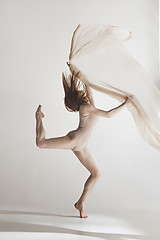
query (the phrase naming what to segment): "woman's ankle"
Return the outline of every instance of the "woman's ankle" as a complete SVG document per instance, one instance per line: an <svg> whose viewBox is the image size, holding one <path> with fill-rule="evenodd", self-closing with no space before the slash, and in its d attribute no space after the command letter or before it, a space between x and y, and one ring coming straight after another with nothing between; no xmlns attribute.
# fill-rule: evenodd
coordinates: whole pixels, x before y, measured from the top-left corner
<svg viewBox="0 0 160 240"><path fill-rule="evenodd" d="M78 202L78 204L83 206L85 204L85 200L83 199L79 199Z"/></svg>

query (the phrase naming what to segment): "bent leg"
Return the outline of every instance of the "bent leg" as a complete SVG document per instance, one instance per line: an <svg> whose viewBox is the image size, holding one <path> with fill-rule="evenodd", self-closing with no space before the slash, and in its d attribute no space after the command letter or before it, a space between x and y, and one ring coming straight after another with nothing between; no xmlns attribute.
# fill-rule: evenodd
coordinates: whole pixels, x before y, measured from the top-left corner
<svg viewBox="0 0 160 240"><path fill-rule="evenodd" d="M45 132L43 124L42 119L41 107L38 107L36 114L36 144L39 148L54 149L72 149L76 147L77 142L76 135L73 136L68 133L66 136L59 137L46 139L45 136Z"/></svg>
<svg viewBox="0 0 160 240"><path fill-rule="evenodd" d="M87 147L84 147L82 150L78 151L74 151L72 150L77 157L84 166L89 170L90 174L90 175L86 182L85 183L83 191L79 199L75 204L75 206L80 212L80 217L88 217L84 215L84 204L86 199L92 190L95 184L99 178L101 174L100 170L95 159L90 152Z"/></svg>
<svg viewBox="0 0 160 240"><path fill-rule="evenodd" d="M72 149L76 147L76 144L77 142L75 137L72 137L68 136L68 133L66 136L51 138L46 139L45 136L45 131L43 126L42 119L41 122L37 127L37 133L38 133L36 138L36 142L37 146L41 148L52 149Z"/></svg>

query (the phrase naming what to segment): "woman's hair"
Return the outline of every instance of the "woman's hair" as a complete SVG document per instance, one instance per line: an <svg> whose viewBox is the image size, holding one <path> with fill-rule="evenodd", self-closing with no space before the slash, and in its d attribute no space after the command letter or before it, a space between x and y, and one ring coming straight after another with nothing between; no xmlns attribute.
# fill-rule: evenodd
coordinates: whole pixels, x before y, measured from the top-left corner
<svg viewBox="0 0 160 240"><path fill-rule="evenodd" d="M64 103L67 110L71 112L75 111L73 112L79 111L80 107L81 104L85 102L86 103L90 102L90 100L88 96L87 89L85 84L79 80L77 76L78 76L79 72L75 75L74 76L74 71L73 74L68 75L70 76L66 76L63 72L62 74L62 78L65 95L64 99Z"/></svg>

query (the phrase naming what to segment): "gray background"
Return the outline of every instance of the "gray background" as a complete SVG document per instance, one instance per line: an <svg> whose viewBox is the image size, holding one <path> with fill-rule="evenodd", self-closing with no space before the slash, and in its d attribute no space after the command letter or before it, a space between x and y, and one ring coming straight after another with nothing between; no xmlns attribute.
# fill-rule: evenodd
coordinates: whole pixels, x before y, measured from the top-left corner
<svg viewBox="0 0 160 240"><path fill-rule="evenodd" d="M1 117L0 131L1 135L0 160L0 209L21 209L51 212L67 210L72 212L74 202L78 199L85 181L89 173L69 150L38 149L35 144L35 110L40 103L45 116L44 123L47 138L65 135L69 131L76 128L78 123L78 113L68 113L64 107L63 100L64 95L61 77L62 71L68 71L67 64L72 34L77 25L87 20L94 22L119 26L133 32L133 39L125 43L127 47L152 77L158 87L158 1L154 0L83 0L29 1L0 1L0 30L1 34L0 55L0 61L1 69L0 73L1 83L0 89ZM87 211L95 213L116 213L120 211L155 211L159 210L160 194L159 188L160 184L160 153L148 146L142 139L129 112L125 109L111 119L99 119L88 145L98 162L102 172L102 176L87 201ZM118 102L98 92L94 91L95 102L97 107L107 110L118 105Z"/></svg>

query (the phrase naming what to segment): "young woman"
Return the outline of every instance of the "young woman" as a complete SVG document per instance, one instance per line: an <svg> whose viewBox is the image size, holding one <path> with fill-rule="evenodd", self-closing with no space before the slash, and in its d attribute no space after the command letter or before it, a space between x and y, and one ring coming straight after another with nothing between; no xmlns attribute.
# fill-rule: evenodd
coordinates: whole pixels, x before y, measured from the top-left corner
<svg viewBox="0 0 160 240"><path fill-rule="evenodd" d="M60 137L56 138L50 138L48 140L45 136L45 131L43 126L42 119L44 115L41 111L41 105L38 106L36 113L36 144L39 148L56 149L69 149L73 151L73 152L83 165L88 169L90 173L89 177L85 183L83 191L78 201L74 205L77 210L79 210L81 218L87 218L84 211L85 203L87 197L93 188L95 184L99 178L101 174L100 170L95 159L90 152L87 146L87 142L89 137L98 118L101 117L110 118L124 108L126 104L130 102L129 98L126 98L125 102L114 108L108 111L101 110L95 107L93 98L91 88L80 81L77 77L77 75L70 75L67 77L62 73L63 86L65 92L64 103L67 110L72 112L79 111L79 125L76 130L71 131L65 136Z"/></svg>

